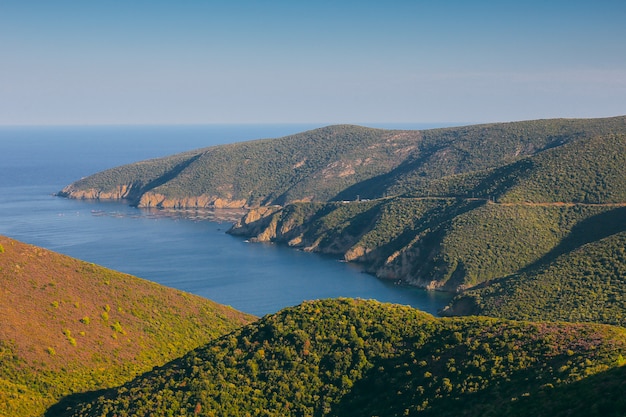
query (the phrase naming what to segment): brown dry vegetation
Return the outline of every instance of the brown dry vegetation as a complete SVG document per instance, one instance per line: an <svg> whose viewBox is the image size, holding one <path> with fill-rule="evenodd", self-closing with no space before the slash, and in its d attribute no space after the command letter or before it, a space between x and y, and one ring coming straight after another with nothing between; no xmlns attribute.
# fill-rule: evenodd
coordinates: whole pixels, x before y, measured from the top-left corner
<svg viewBox="0 0 626 417"><path fill-rule="evenodd" d="M202 298L23 243L0 236L0 317L0 415L32 415L43 412L42 405L50 404L67 394L113 386L175 358L254 319L250 316Z"/></svg>

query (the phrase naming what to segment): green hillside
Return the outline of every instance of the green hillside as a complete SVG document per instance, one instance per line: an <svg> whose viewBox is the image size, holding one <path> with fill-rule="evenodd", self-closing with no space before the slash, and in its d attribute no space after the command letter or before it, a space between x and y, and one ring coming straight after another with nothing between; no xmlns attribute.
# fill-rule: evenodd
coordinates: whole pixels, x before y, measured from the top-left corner
<svg viewBox="0 0 626 417"><path fill-rule="evenodd" d="M26 314L46 329L39 340L33 327L23 332L16 324L4 326L0 349L3 361L0 383L9 407L23 407L24 398L33 398L30 408L38 411L65 395L69 396L48 409L46 416L233 416L400 416L626 416L626 312L626 116L603 119L562 119L493 124L421 131L396 131L350 126L332 126L291 136L214 147L120 167L92 175L66 187L59 195L75 198L125 199L142 207L246 207L250 209L229 232L258 241L275 242L356 262L380 278L425 288L459 292L443 313L449 316L483 316L436 318L408 307L345 299L308 302L266 317L213 341L250 318L199 307L209 324L189 312L191 296L166 290L168 311L161 302L126 295L144 292L112 284L140 281L86 264L70 264L75 273L39 274L41 280L21 287L24 310L34 294L40 302ZM79 280L62 289L61 281L48 276L94 277L83 291ZM0 266L19 278L25 260ZM22 312L0 303L0 314L16 319ZM34 248L29 260L43 257ZM70 373L76 378L57 384ZM107 299L106 289L119 291Z"/></svg>
<svg viewBox="0 0 626 417"><path fill-rule="evenodd" d="M424 196L457 196L494 197L501 187L508 188L511 184L502 178L506 172L493 171L523 159L569 143L619 133L624 134L626 130L626 116L606 119L556 119L482 125L423 131L419 151L409 155L403 163L393 170L381 176L356 184L340 194L339 199L354 199L355 194L367 198L400 195L408 193ZM508 180L514 183L518 179L510 174Z"/></svg>
<svg viewBox="0 0 626 417"><path fill-rule="evenodd" d="M286 137L220 146L121 167L90 176L67 187L62 194L78 198L129 198L139 205L171 207L228 206L257 206L230 232L264 241L284 243L307 250L323 252L363 264L368 271L380 277L426 288L458 291L522 271L553 252L578 223L626 203L626 177L621 173L626 163L626 116L603 119L562 119L493 124L420 131L397 131L348 126L333 126Z"/></svg>
<svg viewBox="0 0 626 417"><path fill-rule="evenodd" d="M78 198L129 198L135 204L143 206L199 207L212 206L253 206L283 203L296 200L328 200L348 186L371 177L385 173L401 162L414 149L421 135L419 131L401 132L342 125L329 127L277 139L253 141L213 147L170 157L118 167L83 179L65 188L60 195Z"/></svg>
<svg viewBox="0 0 626 417"><path fill-rule="evenodd" d="M207 148L170 157L137 163L111 169L80 180L66 187L59 195L75 198L128 199L135 205L158 207L253 207L303 201L353 200L358 197L371 198L401 194L429 187L431 181L455 175L494 169L550 148L557 147L575 140L626 131L626 117L602 119L561 119L495 124L417 131L384 130L345 125L327 127L277 139L261 140Z"/></svg>
<svg viewBox="0 0 626 417"><path fill-rule="evenodd" d="M397 280L420 287L453 290L469 288L487 281L519 272L546 257L556 257L556 250L565 251L573 249L570 236L574 231L574 239L598 239L624 225L621 216L609 214L621 211L615 206L562 204L553 205L501 204L488 203L484 201L443 198L396 198L347 203L301 203L290 205L282 209L260 209L251 211L229 232L246 236L255 236L256 240L282 243L306 250L330 254L364 265L368 271L381 278ZM582 227L587 233L578 232Z"/></svg>
<svg viewBox="0 0 626 417"><path fill-rule="evenodd" d="M574 250L566 253L549 262L537 266L519 275L502 278L486 287L470 291L454 299L450 307L450 312L469 313L520 319L545 320L564 320L576 322L599 322L615 324L626 327L626 232L620 232L600 240L585 244ZM625 210L621 210L620 216L624 219Z"/></svg>
<svg viewBox="0 0 626 417"><path fill-rule="evenodd" d="M623 396L626 343L626 329L604 325L520 322L485 318L438 319L411 308L368 301L342 299L308 302L267 317L193 351L183 357L89 401L79 402L67 410L53 409L62 416L188 415L209 416L392 416L413 415L436 416L573 416L618 416L626 413L626 401Z"/></svg>
<svg viewBox="0 0 626 417"><path fill-rule="evenodd" d="M123 383L155 366L163 364L254 319L232 309L192 295L58 254L0 236L0 416L14 417L18 416L31 417L43 414L45 409L67 395L112 387Z"/></svg>
<svg viewBox="0 0 626 417"><path fill-rule="evenodd" d="M626 133L575 139L497 168L441 178L430 182L428 187L398 196L362 201L293 204L282 208L261 208L250 211L230 232L253 237L257 240L278 242L307 250L331 254L364 265L367 271L381 278L390 279L425 288L461 291L504 277L519 274L530 269L538 263L551 261L583 244L590 243L626 229L626 222L622 207L626 205L626 177L622 172L626 162ZM599 308L602 317L609 313ZM620 294L624 289L614 288Z"/></svg>

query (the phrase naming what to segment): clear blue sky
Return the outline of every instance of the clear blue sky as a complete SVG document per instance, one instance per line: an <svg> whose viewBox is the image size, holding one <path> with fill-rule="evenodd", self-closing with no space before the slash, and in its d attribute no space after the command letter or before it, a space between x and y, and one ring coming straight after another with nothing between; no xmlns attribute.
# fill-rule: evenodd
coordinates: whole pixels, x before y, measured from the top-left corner
<svg viewBox="0 0 626 417"><path fill-rule="evenodd" d="M0 0L0 124L136 124L235 123L486 122L558 117L599 117L626 114L626 2L617 0L493 1L327 1L147 0L67 1Z"/></svg>

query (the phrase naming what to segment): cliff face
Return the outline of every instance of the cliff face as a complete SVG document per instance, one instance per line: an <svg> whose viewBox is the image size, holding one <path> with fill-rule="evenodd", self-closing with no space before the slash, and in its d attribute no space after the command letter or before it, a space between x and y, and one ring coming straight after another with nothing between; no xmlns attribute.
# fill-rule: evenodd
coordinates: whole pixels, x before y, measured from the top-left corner
<svg viewBox="0 0 626 417"><path fill-rule="evenodd" d="M149 192L142 195L138 203L138 207L177 208L177 209L188 208L244 208L248 205L246 199L233 200L215 196L206 195L177 198L168 197L158 193Z"/></svg>
<svg viewBox="0 0 626 417"><path fill-rule="evenodd" d="M70 199L91 200L125 200L129 201L131 205L143 208L166 208L177 209L200 208L214 208L218 209L227 208L247 208L247 201L244 199L231 199L218 196L206 195L182 197L181 198L169 197L163 194L154 192L148 192L142 193L141 188L133 184L126 184L115 187L111 190L107 191L94 188L82 189L71 186L66 187L56 195Z"/></svg>
<svg viewBox="0 0 626 417"><path fill-rule="evenodd" d="M137 194L138 190L133 184L123 184L118 186L117 186L110 190L106 190L94 188L78 188L72 185L67 186L56 195L63 197L74 199L91 200L93 199L98 200L133 200Z"/></svg>
<svg viewBox="0 0 626 417"><path fill-rule="evenodd" d="M442 278L446 269L442 268L439 275L432 276L432 260L437 252L433 248L423 247L423 243L416 239L403 246L393 250L377 247L370 247L362 242L364 235L371 230L367 228L356 231L340 228L325 231L318 220L330 210L340 210L351 204L329 204L333 209L320 205L303 203L282 208L277 206L269 207L253 208L229 230L230 234L247 237L254 242L274 242L303 250L337 256L348 262L354 262L363 265L366 271L382 279L397 281L420 288L456 291L459 283Z"/></svg>
<svg viewBox="0 0 626 417"><path fill-rule="evenodd" d="M277 238L276 219L273 215L280 211L280 207L274 206L269 207L260 207L249 210L229 231L230 234L241 236L249 237L258 242L268 242Z"/></svg>

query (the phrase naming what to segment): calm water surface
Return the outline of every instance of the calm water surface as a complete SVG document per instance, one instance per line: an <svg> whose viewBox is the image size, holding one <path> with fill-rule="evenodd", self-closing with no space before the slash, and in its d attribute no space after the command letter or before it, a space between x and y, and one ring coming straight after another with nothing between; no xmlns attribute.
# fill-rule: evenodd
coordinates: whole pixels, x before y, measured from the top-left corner
<svg viewBox="0 0 626 417"><path fill-rule="evenodd" d="M356 266L318 255L270 244L248 243L243 239L225 234L229 223L169 216L160 211L136 209L120 203L84 202L53 197L53 193L79 178L114 166L212 145L252 139L283 136L316 127L312 125L257 125L229 126L207 126L153 127L60 127L34 128L0 127L0 234L199 295L259 316L311 299L331 297L357 297L410 305L434 314L450 299L448 295L395 286L364 273Z"/></svg>

